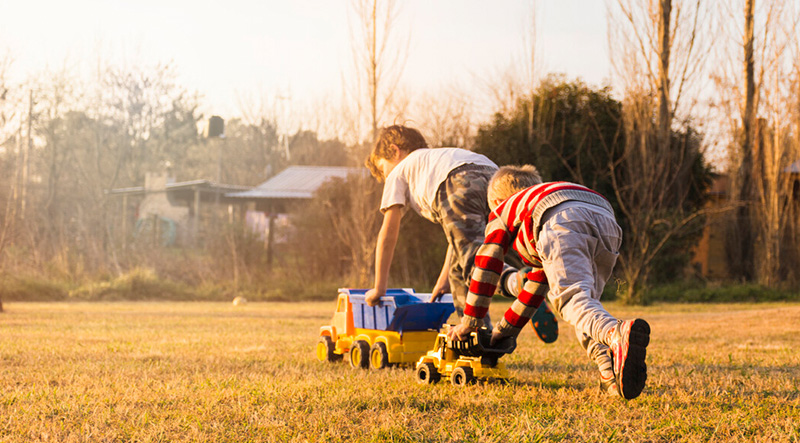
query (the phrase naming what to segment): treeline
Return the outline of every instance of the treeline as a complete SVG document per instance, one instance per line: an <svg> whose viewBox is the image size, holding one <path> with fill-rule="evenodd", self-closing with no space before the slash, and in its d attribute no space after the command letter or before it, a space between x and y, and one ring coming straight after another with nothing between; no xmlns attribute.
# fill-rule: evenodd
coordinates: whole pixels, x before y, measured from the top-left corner
<svg viewBox="0 0 800 443"><path fill-rule="evenodd" d="M253 187L291 165L361 166L368 145L319 138L315 132L302 129L286 135L273 115L225 121L225 139L204 137L203 130L209 116L199 113L200 98L177 84L173 66L125 68L110 67L102 72L98 82L87 87L61 73L27 86L16 90L2 82L3 139L0 148L0 231L0 300L151 298L215 299L244 293L256 298L288 298L321 295L342 286L363 285L372 268L368 261L377 227L380 185L372 179L331 184L320 191L320 197L307 206L292 206L293 223L290 241L277 245L273 261L268 261L263 242L220 207L215 217L206 221L200 240L184 248L169 248L120 233L120 198L109 193L110 189L143 186L146 173L165 171L181 180L202 180ZM399 272L413 283L423 282L431 274L427 269L440 234L412 219L404 229L413 240L398 252ZM136 214L132 212L124 223L134 227ZM357 225L342 223L351 217ZM342 226L338 234L331 227Z"/></svg>
<svg viewBox="0 0 800 443"><path fill-rule="evenodd" d="M198 243L177 249L119 237L119 205L107 190L142 185L147 172L167 170L180 180L209 180L226 184L254 186L291 165L361 166L370 144L373 126L404 121L421 129L432 146L459 146L481 152L500 164L534 163L548 180L578 181L599 191L611 200L624 231L623 248L611 289L627 302L646 303L649 287L670 283L704 282L704 276L688 263L705 229L722 236L727 282L749 282L774 290L798 291L800 279L800 40L790 1L732 3L618 0L608 3L615 87L596 87L558 75L511 80L518 71L534 72L534 46L527 67L515 66L491 85L495 98L488 119L471 115L464 90L389 102L402 94L370 85L365 101L373 106L320 107L314 120L338 129L321 138L315 130L286 130L274 115L255 113L225 122L225 140L205 138L201 128L210 116L199 113L201 98L178 84L173 66L101 68L91 84L81 83L65 72L15 86L6 81L7 64L0 65L0 299L66 299L152 298L221 299L241 294L258 300L327 297L339 286L362 287L371 284L375 239L382 217L377 210L381 185L360 173L325 185L311 202L290 208L291 227L269 257L263 243L221 207ZM418 217L405 217L390 284L428 290L432 286L446 251L439 228Z"/></svg>

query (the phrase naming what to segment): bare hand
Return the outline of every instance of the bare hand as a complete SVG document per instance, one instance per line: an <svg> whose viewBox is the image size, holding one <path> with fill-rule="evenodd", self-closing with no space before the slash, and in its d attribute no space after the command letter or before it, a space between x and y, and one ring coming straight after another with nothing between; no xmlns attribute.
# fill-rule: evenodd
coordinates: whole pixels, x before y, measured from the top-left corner
<svg viewBox="0 0 800 443"><path fill-rule="evenodd" d="M494 346L497 342L505 337L502 333L495 329L492 331L492 335L490 341L490 346Z"/></svg>
<svg viewBox="0 0 800 443"><path fill-rule="evenodd" d="M452 341L466 341L469 337L471 333L476 331L478 328L471 327L461 324L451 327L447 334L448 338Z"/></svg>
<svg viewBox="0 0 800 443"><path fill-rule="evenodd" d="M440 299L443 295L450 292L450 287L449 280L445 280L444 284L437 282L432 291L431 296L429 300L430 303L433 303Z"/></svg>
<svg viewBox="0 0 800 443"><path fill-rule="evenodd" d="M365 300L368 306L376 306L380 304L380 298L386 294L380 292L374 288L367 291L365 295Z"/></svg>

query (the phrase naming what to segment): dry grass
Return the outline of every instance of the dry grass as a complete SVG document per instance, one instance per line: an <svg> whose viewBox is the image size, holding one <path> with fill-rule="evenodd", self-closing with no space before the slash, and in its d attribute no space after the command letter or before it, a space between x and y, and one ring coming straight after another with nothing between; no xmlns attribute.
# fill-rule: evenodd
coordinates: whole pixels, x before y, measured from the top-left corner
<svg viewBox="0 0 800 443"><path fill-rule="evenodd" d="M654 329L648 358L650 377L644 395L630 403L597 395L595 373L567 328L562 325L562 336L553 346L540 344L529 330L524 333L517 351L505 359L516 379L509 385L478 385L459 390L447 384L424 386L415 384L411 370L356 371L343 364L332 365L316 362L314 350L319 326L329 322L334 302L318 303L251 303L244 306L216 303L8 303L0 321L0 441L114 442L121 441L350 441L441 442L560 441L800 441L800 304L716 305L662 305L636 309L610 304L609 311L621 317L644 316ZM496 318L503 305L493 306Z"/></svg>

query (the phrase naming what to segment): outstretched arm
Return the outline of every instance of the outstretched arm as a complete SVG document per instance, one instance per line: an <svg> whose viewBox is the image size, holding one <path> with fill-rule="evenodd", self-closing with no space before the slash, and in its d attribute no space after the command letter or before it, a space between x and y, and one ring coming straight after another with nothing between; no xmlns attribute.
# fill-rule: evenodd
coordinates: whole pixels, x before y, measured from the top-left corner
<svg viewBox="0 0 800 443"><path fill-rule="evenodd" d="M487 312L504 267L504 256L510 242L511 236L500 219L493 219L487 225L486 236L483 244L478 250L475 257L464 314L461 320L462 324L471 327L480 327Z"/></svg>
<svg viewBox="0 0 800 443"><path fill-rule="evenodd" d="M375 257L375 278L374 287L367 292L365 297L366 303L370 306L375 306L380 302L380 298L385 295L388 284L388 276L393 256L399 233L401 219L403 215L402 210L402 206L396 205L387 209L384 213L384 219L378 235Z"/></svg>
<svg viewBox="0 0 800 443"><path fill-rule="evenodd" d="M466 340L470 333L478 329L483 323L483 319L488 311L489 306L504 266L503 258L510 242L510 235L500 219L493 219L487 224L486 237L483 244L478 251L475 258L475 264L472 271L470 286L467 298L467 303L461 323L450 329L447 336L452 340Z"/></svg>

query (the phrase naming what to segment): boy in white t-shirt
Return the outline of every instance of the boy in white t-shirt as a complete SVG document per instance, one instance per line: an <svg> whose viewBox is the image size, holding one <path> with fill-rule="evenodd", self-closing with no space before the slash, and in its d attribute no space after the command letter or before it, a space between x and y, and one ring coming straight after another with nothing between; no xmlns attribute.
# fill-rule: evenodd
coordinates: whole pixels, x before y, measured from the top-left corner
<svg viewBox="0 0 800 443"><path fill-rule="evenodd" d="M455 307L460 319L466 302L467 288L475 254L482 244L485 227L489 212L486 196L488 181L499 167L483 155L459 148L444 148L430 149L420 132L410 127L395 125L381 129L374 148L365 163L377 180L385 182L380 208L384 218L377 240L374 288L367 292L366 300L369 305L376 305L384 294L388 285L388 276L405 206L409 207L428 220L441 225L448 240L448 249L442 269L432 292L432 301L444 293L452 292Z"/></svg>
<svg viewBox="0 0 800 443"><path fill-rule="evenodd" d="M447 254L439 276L432 292L431 301L448 292L452 294L457 314L461 319L465 307L469 283L476 253L483 243L486 224L490 211L487 199L488 182L499 167L485 156L464 149L454 148L430 149L421 133L415 129L399 125L382 128L374 148L365 163L377 180L385 182L380 209L385 216L377 239L374 287L366 293L366 302L371 306L377 305L387 289L389 272L405 207L410 207L425 218L442 226L448 242ZM541 330L534 328L541 339L547 342L554 340L557 333L557 324L552 312L545 306L541 315L549 322L546 338Z"/></svg>

